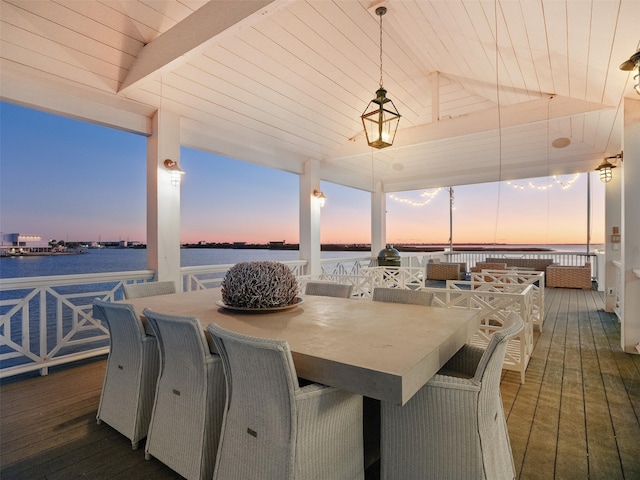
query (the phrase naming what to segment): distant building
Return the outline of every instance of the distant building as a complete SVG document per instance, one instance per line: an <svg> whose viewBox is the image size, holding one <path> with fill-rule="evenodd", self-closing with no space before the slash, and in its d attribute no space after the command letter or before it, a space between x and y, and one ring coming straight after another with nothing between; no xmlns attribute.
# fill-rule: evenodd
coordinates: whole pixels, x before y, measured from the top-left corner
<svg viewBox="0 0 640 480"><path fill-rule="evenodd" d="M39 235L28 235L17 233L7 233L9 234L0 233L0 255L4 256L17 255L31 253L42 253L51 252L51 245Z"/></svg>

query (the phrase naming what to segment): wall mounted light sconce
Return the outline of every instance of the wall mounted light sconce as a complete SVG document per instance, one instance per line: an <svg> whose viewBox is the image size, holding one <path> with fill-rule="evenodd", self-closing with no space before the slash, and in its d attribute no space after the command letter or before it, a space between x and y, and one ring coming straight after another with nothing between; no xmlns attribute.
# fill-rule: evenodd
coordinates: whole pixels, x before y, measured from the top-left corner
<svg viewBox="0 0 640 480"><path fill-rule="evenodd" d="M166 159L164 162L164 167L168 170L170 174L171 184L174 186L179 186L181 182L181 177L186 173L179 167L178 163L170 159Z"/></svg>
<svg viewBox="0 0 640 480"><path fill-rule="evenodd" d="M318 204L319 202L320 207L324 207L324 206L326 202L326 197L323 192L316 189L314 189L313 194L314 197L318 199Z"/></svg>
<svg viewBox="0 0 640 480"><path fill-rule="evenodd" d="M610 241L612 250L619 250L620 248L621 237L619 227L613 225L612 229L612 233L610 236Z"/></svg>
<svg viewBox="0 0 640 480"><path fill-rule="evenodd" d="M637 94L640 95L640 50L639 50L634 54L626 61L621 64L619 68L624 71L635 71L635 75L633 76L634 82L635 80L634 88Z"/></svg>
<svg viewBox="0 0 640 480"><path fill-rule="evenodd" d="M599 173L599 178L603 183L607 183L611 181L612 177L612 169L617 167L615 165L609 162L609 160L614 160L614 163L618 159L622 160L623 156L622 152L614 156L605 157L603 161L596 169Z"/></svg>
<svg viewBox="0 0 640 480"><path fill-rule="evenodd" d="M619 227L614 226L613 228L612 226L612 234L610 237L610 242L613 243L620 243L621 239L621 236L619 231Z"/></svg>

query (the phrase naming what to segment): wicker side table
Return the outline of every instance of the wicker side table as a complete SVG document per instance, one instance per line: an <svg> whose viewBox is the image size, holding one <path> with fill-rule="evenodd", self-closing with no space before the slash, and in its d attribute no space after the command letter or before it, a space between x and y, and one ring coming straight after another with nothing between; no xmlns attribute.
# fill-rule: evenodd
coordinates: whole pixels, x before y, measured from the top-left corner
<svg viewBox="0 0 640 480"><path fill-rule="evenodd" d="M587 263L583 266L551 266L547 267L546 282L546 286L550 288L558 287L561 288L579 288L587 290L592 289L591 270L591 265Z"/></svg>
<svg viewBox="0 0 640 480"><path fill-rule="evenodd" d="M462 276L461 270L462 268L460 264L456 263L429 263L427 267L427 280L459 280Z"/></svg>

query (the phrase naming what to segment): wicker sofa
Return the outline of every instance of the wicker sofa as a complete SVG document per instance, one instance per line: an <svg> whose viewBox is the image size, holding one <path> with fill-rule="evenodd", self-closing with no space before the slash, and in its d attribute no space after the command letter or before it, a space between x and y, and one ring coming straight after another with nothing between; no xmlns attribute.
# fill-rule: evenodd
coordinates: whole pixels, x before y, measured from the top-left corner
<svg viewBox="0 0 640 480"><path fill-rule="evenodd" d="M554 265L547 267L546 280L546 286L550 288L558 287L561 288L579 288L587 290L592 289L592 280L591 267L590 263L587 263L583 266L562 266Z"/></svg>
<svg viewBox="0 0 640 480"><path fill-rule="evenodd" d="M482 272L482 270L506 270L508 265L504 262L478 262L475 266L471 268L471 272L476 273Z"/></svg>
<svg viewBox="0 0 640 480"><path fill-rule="evenodd" d="M528 269L536 271L542 271L546 273L548 267L554 264L553 259L522 258L500 258L490 257L486 258L485 262L490 263L506 263L507 268L519 267L524 269Z"/></svg>

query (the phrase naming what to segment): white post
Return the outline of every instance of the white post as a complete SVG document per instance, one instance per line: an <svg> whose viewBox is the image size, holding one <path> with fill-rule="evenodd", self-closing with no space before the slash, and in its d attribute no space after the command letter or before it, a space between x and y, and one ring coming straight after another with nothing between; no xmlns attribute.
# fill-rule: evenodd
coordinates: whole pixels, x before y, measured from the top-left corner
<svg viewBox="0 0 640 480"><path fill-rule="evenodd" d="M386 195L382 190L382 186L381 182L375 182L374 190L371 194L371 255L376 257L380 251L385 248L386 244Z"/></svg>
<svg viewBox="0 0 640 480"><path fill-rule="evenodd" d="M622 175L622 221L620 233L622 237L621 245L623 288L621 299L622 308L621 337L621 346L624 352L640 354L640 276L633 271L640 271L640 121L640 100L624 98L624 107L623 162L618 161L618 167L614 172Z"/></svg>
<svg viewBox="0 0 640 480"><path fill-rule="evenodd" d="M605 281L604 287L605 295L605 311L610 312L614 312L616 300L617 274L618 270L613 262L621 262L621 243L611 243L611 236L614 227L620 227L621 221L622 193L621 195L622 181L621 168L616 168L610 182L605 185L605 271L604 275ZM600 178L597 173L595 178Z"/></svg>
<svg viewBox="0 0 640 480"><path fill-rule="evenodd" d="M158 110L152 119L153 131L147 142L147 268L157 271L157 281L172 280L181 291L180 260L180 186L174 186L171 182L170 175L164 165L165 159L171 159L180 164L180 119L178 115L164 111Z"/></svg>
<svg viewBox="0 0 640 480"><path fill-rule="evenodd" d="M449 186L449 201L450 199L449 205L450 235L449 240L449 244L450 252L453 252L453 214L454 196L454 192L453 187Z"/></svg>
<svg viewBox="0 0 640 480"><path fill-rule="evenodd" d="M591 176L588 172L587 177L587 216L586 247L586 254L590 253L591 235Z"/></svg>
<svg viewBox="0 0 640 480"><path fill-rule="evenodd" d="M321 272L320 215L321 208L319 202L313 195L313 190L320 190L320 164L318 160L310 160L305 163L304 172L300 175L299 222L299 234L300 238L299 255L301 260L307 260L308 264L306 273L309 275L319 275Z"/></svg>

